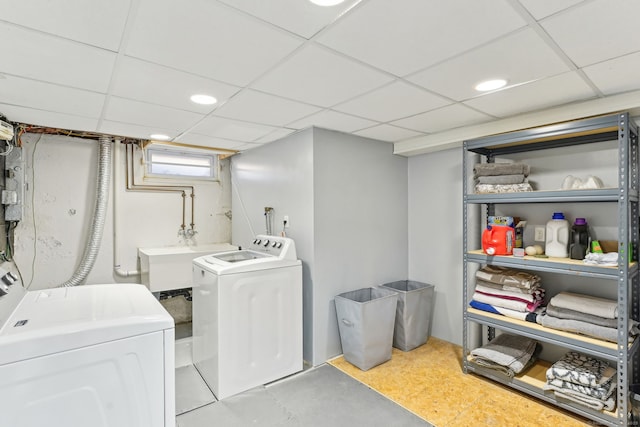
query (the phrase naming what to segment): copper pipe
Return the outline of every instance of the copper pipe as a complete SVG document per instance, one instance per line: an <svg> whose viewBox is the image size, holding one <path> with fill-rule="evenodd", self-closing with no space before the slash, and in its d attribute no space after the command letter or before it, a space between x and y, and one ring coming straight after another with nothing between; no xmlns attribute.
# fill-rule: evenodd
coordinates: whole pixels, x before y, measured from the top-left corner
<svg viewBox="0 0 640 427"><path fill-rule="evenodd" d="M183 204L182 209L182 219L181 228L183 231L186 227L186 189L190 190L192 202L191 223L191 229L194 229L194 204L195 192L193 186L157 186L136 184L135 179L135 174L133 168L133 146L131 149L131 155L129 152L129 144L126 144L126 187L127 191L158 192L180 192L182 196L182 200Z"/></svg>

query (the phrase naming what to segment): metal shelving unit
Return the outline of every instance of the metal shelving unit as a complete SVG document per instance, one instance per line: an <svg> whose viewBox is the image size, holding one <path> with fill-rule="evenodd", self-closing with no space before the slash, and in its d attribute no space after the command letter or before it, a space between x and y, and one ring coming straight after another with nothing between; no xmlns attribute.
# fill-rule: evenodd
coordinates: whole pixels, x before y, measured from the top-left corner
<svg viewBox="0 0 640 427"><path fill-rule="evenodd" d="M630 414L629 385L640 382L640 338L629 345L626 334L630 319L640 320L640 275L637 259L640 240L639 225L639 168L638 129L630 120L628 112L596 117L482 138L464 142L463 151L463 367L464 373L473 372L504 384L605 425L616 426L628 426ZM579 261L569 259L501 256L488 256L478 249L469 247L469 205L485 205L488 215L494 215L495 204L526 204L530 203L617 203L619 255L617 268L587 265ZM469 308L469 284L472 279L469 264L503 266L527 270L595 278L617 288L618 312L618 343L612 343L553 329ZM489 339L493 339L495 329L526 336L544 342L574 350L610 361L617 366L617 408L615 412L597 411L556 397L553 393L542 390L543 378L539 378L550 362L541 361L528 371L534 372L531 377L527 373L511 378L481 367L468 360L469 353L469 323L479 324L487 329ZM538 150L575 146L604 141L618 141L618 187L594 190L538 191L522 193L472 194L468 174L472 152L485 157L487 162L492 162L499 156ZM623 249L630 247L636 248L631 262Z"/></svg>

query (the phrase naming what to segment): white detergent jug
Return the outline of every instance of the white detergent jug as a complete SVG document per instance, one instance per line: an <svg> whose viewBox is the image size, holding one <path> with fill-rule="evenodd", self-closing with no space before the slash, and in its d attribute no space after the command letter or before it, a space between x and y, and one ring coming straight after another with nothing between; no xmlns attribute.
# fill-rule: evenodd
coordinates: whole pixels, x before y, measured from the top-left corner
<svg viewBox="0 0 640 427"><path fill-rule="evenodd" d="M561 212L554 212L552 218L552 219L547 222L546 229L546 237L545 254L550 257L566 258L569 256L568 247L570 230L569 223Z"/></svg>

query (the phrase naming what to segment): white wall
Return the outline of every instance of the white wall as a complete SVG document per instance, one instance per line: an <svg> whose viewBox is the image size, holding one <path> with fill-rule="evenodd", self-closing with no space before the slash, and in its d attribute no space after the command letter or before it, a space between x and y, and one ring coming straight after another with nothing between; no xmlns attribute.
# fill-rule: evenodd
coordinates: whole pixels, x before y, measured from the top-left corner
<svg viewBox="0 0 640 427"><path fill-rule="evenodd" d="M57 136L28 134L22 137L26 164L25 215L15 231L15 259L27 285L31 283L31 290L54 287L70 278L82 256L94 207L98 154L97 141ZM95 265L87 279L87 283L139 282L139 275L125 279L114 276L113 188L118 188L118 208L122 215L121 229L116 240L120 248L122 269L133 270L138 268L137 247L176 245L178 241L177 232L181 223L182 203L180 195L172 193L135 193L124 191L124 155L119 156L114 149L114 161L119 158L119 174L113 175L107 217L102 242ZM195 219L198 243L228 242L230 238L230 220L223 214L231 207L228 162L225 161L221 172L222 182L198 185L196 189ZM191 222L189 209L187 222Z"/></svg>

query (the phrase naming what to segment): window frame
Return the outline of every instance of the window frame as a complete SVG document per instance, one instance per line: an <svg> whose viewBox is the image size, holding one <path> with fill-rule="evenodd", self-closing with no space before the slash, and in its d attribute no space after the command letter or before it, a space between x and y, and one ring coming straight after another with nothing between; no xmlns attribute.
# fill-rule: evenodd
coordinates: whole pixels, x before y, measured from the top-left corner
<svg viewBox="0 0 640 427"><path fill-rule="evenodd" d="M143 158L143 166L145 180L155 180L190 181L219 182L220 164L219 154L205 149L198 149L189 147L177 146L177 147L161 144L150 144L144 147ZM156 153L160 155L165 154L181 157L196 159L201 159L205 158L210 160L210 166L201 166L209 170L209 175L191 175L154 173L152 170L154 164L165 164L170 165L174 164L180 166L180 163L158 162L152 162L152 156ZM183 165L186 166L200 167L192 165Z"/></svg>

